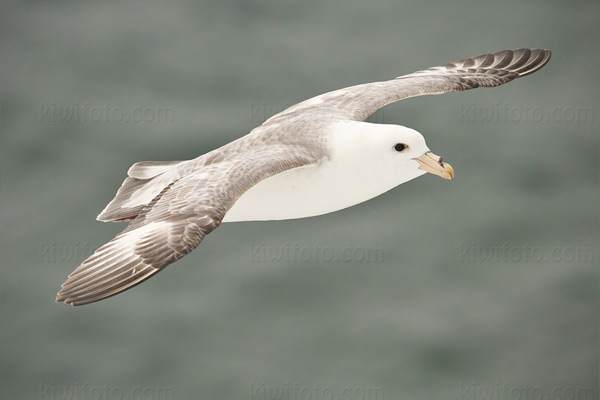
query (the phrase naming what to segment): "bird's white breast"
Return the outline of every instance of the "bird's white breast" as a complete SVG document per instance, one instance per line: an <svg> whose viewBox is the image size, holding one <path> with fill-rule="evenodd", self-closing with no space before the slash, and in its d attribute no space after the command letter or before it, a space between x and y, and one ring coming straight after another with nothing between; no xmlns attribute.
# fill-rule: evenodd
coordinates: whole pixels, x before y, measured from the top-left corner
<svg viewBox="0 0 600 400"><path fill-rule="evenodd" d="M424 172L415 168L409 171L397 170L390 170L389 166L382 162L378 154L364 153L358 140L351 129L356 129L356 125L346 123L333 130L330 141L332 151L328 159L324 159L318 163L288 170L263 180L243 194L225 216L224 222L291 219L309 217L337 211L365 201L377 196L404 182L423 174Z"/></svg>

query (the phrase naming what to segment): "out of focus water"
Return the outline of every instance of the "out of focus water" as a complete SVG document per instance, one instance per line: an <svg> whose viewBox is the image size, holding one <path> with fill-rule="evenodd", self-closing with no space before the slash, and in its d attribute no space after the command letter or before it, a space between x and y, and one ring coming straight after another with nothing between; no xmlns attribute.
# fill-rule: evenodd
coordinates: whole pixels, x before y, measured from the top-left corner
<svg viewBox="0 0 600 400"><path fill-rule="evenodd" d="M1 289L0 397L4 399L111 398L242 399L369 399L598 399L599 366L599 168L598 48L600 5L597 1L371 1L253 1L3 2L0 13L2 84L0 159ZM351 209L316 218L282 222L226 224L209 236L198 250L143 285L107 301L76 309L53 301L60 284L84 257L123 228L93 220L115 193L130 165L136 161L189 159L231 141L293 103L333 89L383 79L485 52L521 47L544 47L554 51L549 65L540 72L500 88L417 98L388 106L373 117L378 122L408 125L424 133L431 149L453 165L457 176L452 183L428 175ZM87 117L61 117L62 110L85 110Z"/></svg>

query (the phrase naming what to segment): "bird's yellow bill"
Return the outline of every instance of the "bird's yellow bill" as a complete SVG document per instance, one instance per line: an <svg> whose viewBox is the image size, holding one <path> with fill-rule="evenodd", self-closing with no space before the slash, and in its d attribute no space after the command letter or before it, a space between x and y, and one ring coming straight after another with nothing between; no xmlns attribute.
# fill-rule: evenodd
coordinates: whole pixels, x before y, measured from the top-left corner
<svg viewBox="0 0 600 400"><path fill-rule="evenodd" d="M415 159L420 165L419 168L430 173L437 175L445 179L452 180L454 176L454 171L451 165L443 162L441 157L436 155L431 152L427 152L420 157Z"/></svg>

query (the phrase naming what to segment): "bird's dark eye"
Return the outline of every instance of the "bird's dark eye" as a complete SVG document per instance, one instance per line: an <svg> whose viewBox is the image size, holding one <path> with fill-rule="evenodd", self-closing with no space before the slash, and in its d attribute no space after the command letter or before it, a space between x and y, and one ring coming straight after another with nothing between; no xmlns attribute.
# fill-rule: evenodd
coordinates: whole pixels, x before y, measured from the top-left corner
<svg viewBox="0 0 600 400"><path fill-rule="evenodd" d="M401 143L397 143L394 147L395 150L399 152L401 152L405 150L408 146L405 144Z"/></svg>

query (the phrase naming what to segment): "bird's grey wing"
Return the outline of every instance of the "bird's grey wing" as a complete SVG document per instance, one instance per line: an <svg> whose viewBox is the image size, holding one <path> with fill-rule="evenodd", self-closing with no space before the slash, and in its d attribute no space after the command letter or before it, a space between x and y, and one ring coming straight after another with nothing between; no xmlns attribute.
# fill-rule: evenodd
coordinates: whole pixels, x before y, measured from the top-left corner
<svg viewBox="0 0 600 400"><path fill-rule="evenodd" d="M309 112L322 118L342 118L362 121L385 105L407 98L423 95L428 95L467 90L480 87L495 87L535 72L541 68L550 60L551 53L548 49L524 49L506 50L453 62L399 77L393 80L363 84L325 93L297 104L270 118L265 124L297 112Z"/></svg>
<svg viewBox="0 0 600 400"><path fill-rule="evenodd" d="M313 160L289 147L273 145L263 151L249 151L243 156L202 167L184 176L164 189L130 224L123 232L101 247L77 268L63 285L55 301L76 305L91 303L117 294L142 282L189 253L198 246L205 236L218 227L226 213L244 192L263 179L288 169L308 164Z"/></svg>

